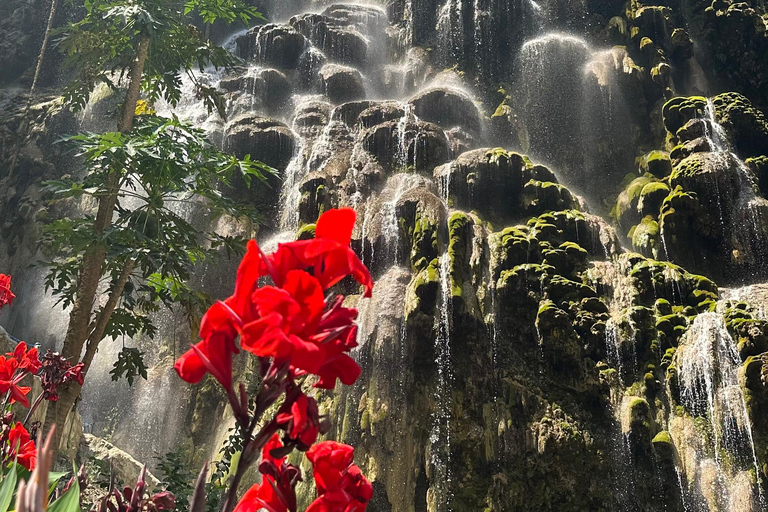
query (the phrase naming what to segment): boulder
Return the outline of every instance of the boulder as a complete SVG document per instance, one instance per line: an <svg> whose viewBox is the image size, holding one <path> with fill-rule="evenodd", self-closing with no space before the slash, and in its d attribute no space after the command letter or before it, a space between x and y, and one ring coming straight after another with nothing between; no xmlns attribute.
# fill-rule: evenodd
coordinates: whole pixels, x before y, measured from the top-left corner
<svg viewBox="0 0 768 512"><path fill-rule="evenodd" d="M414 113L421 119L434 123L443 128L448 129L459 126L473 133L479 133L482 128L481 114L474 102L469 96L457 90L445 88L432 88L418 94L409 100L409 104L413 105Z"/></svg>
<svg viewBox="0 0 768 512"><path fill-rule="evenodd" d="M258 160L277 169L284 170L293 156L296 144L293 132L283 123L277 120L253 114L241 114L233 119L226 125L224 139L224 150L233 154L240 158L250 155L253 160Z"/></svg>
<svg viewBox="0 0 768 512"><path fill-rule="evenodd" d="M377 102L369 100L359 100L345 103L336 107L331 114L331 119L335 121L340 121L350 127L356 127L360 114L364 111L377 103Z"/></svg>
<svg viewBox="0 0 768 512"><path fill-rule="evenodd" d="M255 27L244 35L239 37L236 41L238 55L244 59L260 62L282 69L296 69L307 46L307 42L304 36L293 28L288 26L273 24L268 24L259 27Z"/></svg>
<svg viewBox="0 0 768 512"><path fill-rule="evenodd" d="M317 98L310 98L297 105L294 111L293 124L294 129L301 135L306 137L319 135L331 119L332 105L327 102Z"/></svg>
<svg viewBox="0 0 768 512"><path fill-rule="evenodd" d="M374 156L381 165L388 167L402 169L410 168L430 171L450 158L450 152L447 139L444 132L435 124L412 120L405 122L399 121L386 121L364 131L362 137L362 144L365 149Z"/></svg>
<svg viewBox="0 0 768 512"><path fill-rule="evenodd" d="M714 113L718 123L722 126L726 133L730 142L740 157L745 158L768 154L768 118L744 96L738 93L731 92L721 94L712 98Z"/></svg>
<svg viewBox="0 0 768 512"><path fill-rule="evenodd" d="M405 111L400 103L394 102L381 102L371 106L360 113L359 120L362 126L366 128L370 128L389 121L394 121L405 117Z"/></svg>
<svg viewBox="0 0 768 512"><path fill-rule="evenodd" d="M249 94L255 101L250 105L251 109L263 107L269 112L278 112L284 109L289 102L292 94L292 85L284 73L278 70L267 68L268 69L246 70L245 72L224 77L219 83L219 88L227 92L241 92Z"/></svg>
<svg viewBox="0 0 768 512"><path fill-rule="evenodd" d="M362 67L370 64L372 55L382 52L384 48L372 47L370 41L381 41L385 36L385 30L388 25L385 13L375 6L355 4L337 4L326 8L321 14L309 13L293 17L290 21L291 26L306 37L330 59L336 62Z"/></svg>
<svg viewBox="0 0 768 512"><path fill-rule="evenodd" d="M322 81L323 91L333 104L338 104L365 98L365 87L361 73L357 70L353 68L337 64L327 64L320 69L320 74Z"/></svg>
<svg viewBox="0 0 768 512"><path fill-rule="evenodd" d="M317 14L311 13L292 18L290 22L295 29L306 37L329 58L337 62L361 67L365 65L368 48L368 43L365 37L356 30L340 26L333 19Z"/></svg>
<svg viewBox="0 0 768 512"><path fill-rule="evenodd" d="M116 447L105 439L89 434L85 434L83 443L80 448L80 454L84 461L91 458L110 463L118 480L123 482L127 485L131 486L136 483L144 465L126 452ZM159 488L160 480L147 470L145 478L149 489Z"/></svg>

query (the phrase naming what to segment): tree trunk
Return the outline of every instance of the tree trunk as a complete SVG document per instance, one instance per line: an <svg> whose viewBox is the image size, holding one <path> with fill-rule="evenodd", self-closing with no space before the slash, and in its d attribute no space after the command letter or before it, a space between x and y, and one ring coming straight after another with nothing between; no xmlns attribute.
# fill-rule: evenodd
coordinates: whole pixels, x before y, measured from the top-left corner
<svg viewBox="0 0 768 512"><path fill-rule="evenodd" d="M129 259L126 263L117 282L111 292L107 302L97 317L96 321L87 342L85 354L82 361L84 364L83 374L87 374L97 350L98 345L102 339L110 318L115 310L127 282L134 267L135 263L135 259Z"/></svg>
<svg viewBox="0 0 768 512"><path fill-rule="evenodd" d="M118 131L123 132L127 132L132 128L137 104L140 96L143 71L148 54L150 39L145 36L139 41L136 57L131 65L129 77L130 77L129 85L118 126Z"/></svg>
<svg viewBox="0 0 768 512"><path fill-rule="evenodd" d="M76 299L72 311L62 351L62 355L74 363L80 360L86 340L89 346L86 350L87 368L93 359L106 326L133 266L132 260L124 279L118 293L114 295L114 303L109 314L97 319L94 330L101 326L101 331L98 338L96 330L89 334L98 286L106 256L106 248L101 244L85 252L79 278ZM135 59L131 65L129 76L129 85L118 126L118 131L126 132L132 129L136 106L140 97L142 76L148 54L150 39L145 36L139 42ZM72 411L82 388L76 383L71 383L60 391L59 401L49 404L42 432L48 432L53 424L59 425L54 434L53 447L58 452L67 415ZM120 170L115 170L109 175L107 187L108 194L100 198L98 212L94 224L94 231L100 235L111 224L120 184ZM103 311L107 312L107 307L113 300L111 296Z"/></svg>

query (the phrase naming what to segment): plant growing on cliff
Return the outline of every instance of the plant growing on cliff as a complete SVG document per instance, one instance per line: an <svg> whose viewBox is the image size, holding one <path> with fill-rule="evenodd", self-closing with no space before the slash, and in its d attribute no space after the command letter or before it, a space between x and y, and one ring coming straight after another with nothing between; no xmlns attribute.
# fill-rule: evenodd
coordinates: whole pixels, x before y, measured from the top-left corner
<svg viewBox="0 0 768 512"><path fill-rule="evenodd" d="M200 232L167 206L173 195L202 196L229 213L237 213L214 188L217 180L227 182L232 172L261 177L269 170L259 163L224 158L209 145L201 133L175 120L163 121L151 118L133 127L142 91L150 101L163 97L173 105L180 99L182 73L196 84L197 94L212 108L222 106L214 89L197 81L192 71L210 64L217 67L233 65L234 60L227 51L208 42L191 23L193 15L200 15L205 22L248 20L261 14L240 0L86 0L84 18L59 30L59 47L65 55L64 69L75 70L75 78L66 90L65 97L73 107L83 108L96 85L103 82L114 88L126 84L115 133L76 137L89 174L82 183L63 181L50 186L60 196L89 196L96 201L96 215L58 221L48 229L49 242L67 257L52 264L48 283L72 309L62 352L71 359L79 359L87 346L83 361L86 373L101 338L153 330L145 316L134 313L151 311L158 302L200 299L182 284L192 265L206 255ZM81 390L73 384L64 390L55 407L49 407L44 427L65 420ZM108 277L107 303L96 300L102 278ZM232 240L209 235L211 246L231 245ZM129 209L125 201L130 196L144 207ZM142 281L138 289L131 277L137 272ZM130 373L141 369L125 368Z"/></svg>
<svg viewBox="0 0 768 512"><path fill-rule="evenodd" d="M242 441L242 447L222 512L232 512L242 478L250 467L261 458L258 468L263 478L246 492L235 508L235 512L253 512L264 509L274 512L297 511L296 485L301 478L301 470L287 461L287 455L294 450L305 452L312 466L318 496L308 508L308 512L363 512L372 496L372 486L353 462L353 447L331 441L316 443L319 435L327 433L330 427L328 418L321 415L315 400L305 389L311 381L319 389L334 389L337 380L349 386L359 378L361 369L348 353L357 345L356 309L343 306L345 296L332 293L334 285L350 275L363 286L365 296L370 298L373 284L368 270L349 246L355 219L354 209L340 209L327 211L318 220L314 238L279 245L276 252L267 255L251 240L239 268L233 295L213 305L201 320L200 340L174 364L179 376L187 382L198 383L209 373L225 389ZM255 396L249 396L245 383L235 386L232 359L241 349L256 356L261 378ZM203 496L193 496L191 510L203 510ZM262 277L271 279L272 285L258 286Z"/></svg>
<svg viewBox="0 0 768 512"><path fill-rule="evenodd" d="M228 51L208 41L193 23L193 16L199 16L208 25L220 20L227 23L238 21L245 23L254 18L262 18L258 11L241 0L86 0L85 5L85 16L79 21L71 23L60 30L59 48L66 56L63 67L76 72L75 78L65 90L65 99L76 108L83 108L87 103L91 93L100 82L116 89L127 80L127 90L117 131L129 130L139 96L142 91L150 102L162 98L173 105L181 98L181 77L186 76L193 82L198 96L212 109L222 107L221 96L215 89L198 80L193 71L211 65L217 68L233 66L237 61Z"/></svg>
<svg viewBox="0 0 768 512"><path fill-rule="evenodd" d="M66 199L89 200L99 205L96 215L86 213L78 217L57 219L44 227L43 241L52 255L45 284L65 307L73 306L62 352L66 358L83 363L83 374L87 374L102 339L145 334L151 337L157 332L149 315L163 306L181 305L191 314L207 304L207 297L189 287L187 282L194 267L207 257L224 249L231 254L242 250L245 240L236 236L222 236L213 231L197 229L185 216L189 204L213 218L222 215L258 219L252 208L233 202L219 192L220 184L228 184L235 174L247 181L263 178L269 170L260 164L221 153L207 141L203 132L176 120L151 116L140 116L136 127L128 133L115 132L75 136L70 139L84 161L87 173L83 179L64 178L45 184L55 200ZM80 391L80 386L71 382L46 417L46 428L53 423L63 424ZM147 373L139 353L126 348L113 372L114 379L124 374L130 379ZM101 297L95 293L101 282Z"/></svg>

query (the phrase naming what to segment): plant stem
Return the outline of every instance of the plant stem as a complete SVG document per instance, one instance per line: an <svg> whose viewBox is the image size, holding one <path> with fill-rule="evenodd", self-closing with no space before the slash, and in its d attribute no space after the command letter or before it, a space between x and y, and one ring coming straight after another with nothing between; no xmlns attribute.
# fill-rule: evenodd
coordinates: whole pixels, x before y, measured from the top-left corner
<svg viewBox="0 0 768 512"><path fill-rule="evenodd" d="M29 420L42 401L45 395L45 391L42 391L30 408L23 422L23 425L25 428Z"/></svg>

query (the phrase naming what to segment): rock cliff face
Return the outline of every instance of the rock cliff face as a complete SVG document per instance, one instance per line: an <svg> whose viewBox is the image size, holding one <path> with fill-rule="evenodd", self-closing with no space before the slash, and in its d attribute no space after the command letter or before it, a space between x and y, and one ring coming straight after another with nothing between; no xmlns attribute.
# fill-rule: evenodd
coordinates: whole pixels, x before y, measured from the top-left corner
<svg viewBox="0 0 768 512"><path fill-rule="evenodd" d="M227 96L228 119L210 116L191 94L183 98L175 113L199 124L227 151L265 161L282 172L272 189L237 187L230 193L255 203L270 215L258 238L267 249L282 240L313 236L315 219L326 209L347 205L359 211L353 243L377 280L372 301L360 299L350 283L341 283L361 311L358 359L364 372L355 386L316 397L333 421L332 438L356 445L363 468L374 482L373 512L512 511L768 511L768 305L763 288L768 264L768 35L765 3L727 1L395 0L380 4L266 2L271 22L233 34L227 45L243 59L242 66L223 75L209 71L206 78ZM170 314L162 319L158 340L132 340L152 354L150 380L133 389L108 385L109 349L105 349L86 388L81 409L87 427L141 460L180 445L195 465L216 454L230 421L217 388L210 382L188 388L173 380L172 361L194 335L195 328ZM47 219L67 213L41 201L38 181L74 170L51 143L58 134L74 131L101 110L93 99L86 117L72 115L51 92L50 100L35 102L33 135L19 154L19 171L6 179L0 262L25 278L26 314L0 319L16 335L54 346L63 319L41 328L32 319L50 306L24 266L37 255L36 231ZM1 157L13 154L19 102L10 89L3 91ZM232 280L232 264L201 269L199 283L215 296ZM140 420L157 440L149 447L121 419ZM11 49L3 58L26 59L21 49Z"/></svg>

